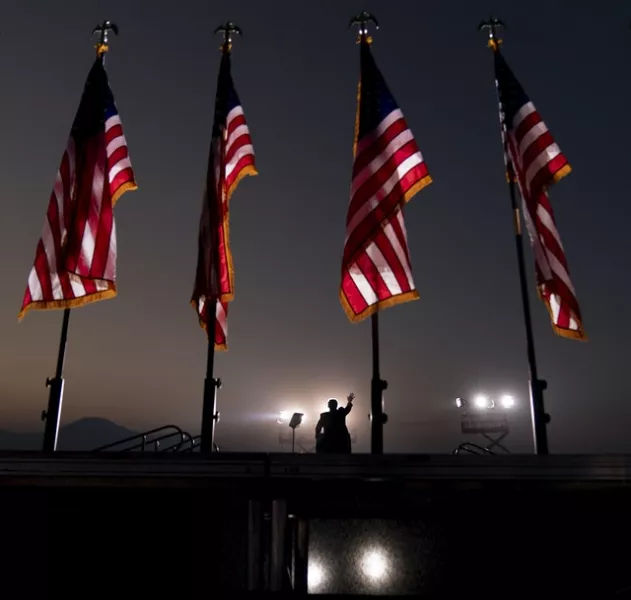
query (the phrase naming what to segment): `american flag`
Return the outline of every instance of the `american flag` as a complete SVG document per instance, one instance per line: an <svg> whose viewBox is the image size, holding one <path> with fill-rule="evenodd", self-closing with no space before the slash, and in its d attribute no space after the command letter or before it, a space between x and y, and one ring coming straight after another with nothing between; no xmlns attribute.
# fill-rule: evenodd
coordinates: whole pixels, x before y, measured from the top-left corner
<svg viewBox="0 0 631 600"><path fill-rule="evenodd" d="M358 322L383 308L417 299L418 295L413 279L402 207L420 190L432 182L422 155L400 110L373 58L368 40L361 41L361 75L359 84L351 197L348 211L345 243L343 255L340 297L343 308L351 322Z"/></svg>
<svg viewBox="0 0 631 600"><path fill-rule="evenodd" d="M583 329L581 314L570 275L566 258L547 191L549 187L567 175L572 169L536 109L511 71L501 53L495 50L495 70L506 153L507 166L512 170L521 193L524 218L535 257L536 280L539 294L548 309L554 331L560 336L581 340L586 339Z"/></svg>
<svg viewBox="0 0 631 600"><path fill-rule="evenodd" d="M215 333L215 349L225 350L227 346L227 322L228 304L234 297L233 265L229 242L229 201L240 180L245 176L257 174L252 143L244 113L232 80L230 54L224 51L221 62L217 89L213 130L211 142L206 185L200 222L198 256L195 285L191 302L197 313L201 327L208 331L209 319L216 318ZM215 315L209 314L209 307L217 300Z"/></svg>
<svg viewBox="0 0 631 600"><path fill-rule="evenodd" d="M61 309L78 307L95 301L112 298L116 295L116 270L117 248L113 207L124 192L137 188L120 119L109 84L102 57L99 56L90 71L49 202L47 214L42 235L37 246L34 265L30 273L19 319L32 309Z"/></svg>

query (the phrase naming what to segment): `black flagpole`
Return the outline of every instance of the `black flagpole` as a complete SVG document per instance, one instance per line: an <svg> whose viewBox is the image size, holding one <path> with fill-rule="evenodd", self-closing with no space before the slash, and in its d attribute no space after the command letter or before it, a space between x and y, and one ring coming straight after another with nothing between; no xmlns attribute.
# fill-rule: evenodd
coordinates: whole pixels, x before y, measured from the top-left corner
<svg viewBox="0 0 631 600"><path fill-rule="evenodd" d="M371 454L383 454L384 425L387 421L387 416L384 410L383 393L387 386L387 382L381 379L380 372L379 316L377 311L371 317L372 341L372 369L371 392ZM350 19L349 28L358 25L359 29L358 42L363 43L370 43L371 39L368 35L368 23L372 22L378 30L379 24L375 16L365 11Z"/></svg>
<svg viewBox="0 0 631 600"><path fill-rule="evenodd" d="M215 342L216 332L216 315L218 302L216 298L209 301L208 314L212 314L211 322L207 324L207 334L208 338L206 372L203 400L201 432L200 453L205 454L211 454L215 448L215 427L220 415L217 411L217 393L221 386L221 379L214 377ZM242 34L241 29L230 21L216 28L215 34L219 33L223 35L222 53L226 54L231 51L232 41L232 34ZM214 260L218 260L218 241L216 233L213 227L213 254ZM215 273L219 272L218 265L215 265Z"/></svg>
<svg viewBox="0 0 631 600"><path fill-rule="evenodd" d="M371 392L371 454L383 454L383 429L388 417L383 410L383 392L387 387L388 383L380 378L380 355L379 332L379 317L378 312L371 315L372 335L372 369Z"/></svg>
<svg viewBox="0 0 631 600"><path fill-rule="evenodd" d="M200 450L201 454L208 454L212 453L215 446L214 440L215 430L215 426L220 414L216 412L217 402L217 392L221 385L221 380L214 377L215 338L216 334L216 322L217 300L213 300L209 302L208 313L213 315L211 323L207 323L207 332L208 338L206 372L204 387L202 418Z"/></svg>
<svg viewBox="0 0 631 600"><path fill-rule="evenodd" d="M71 308L64 309L55 378L46 378L46 387L50 389L47 409L42 412L42 419L45 423L43 446L43 452L56 452L59 426L62 407L64 386L63 374ZM118 27L109 20L94 28L93 33L99 33L99 40L96 47L98 57L107 51L108 34L111 31L118 35Z"/></svg>
<svg viewBox="0 0 631 600"><path fill-rule="evenodd" d="M529 379L532 423L534 442L534 449L536 454L548 455L547 425L549 418L545 411L543 392L547 386L546 382L538 378L536 358L527 280L526 275L523 242L523 238L519 208L516 199L515 183L512 166L509 162L509 191L514 219L515 237L520 283L529 368Z"/></svg>
<svg viewBox="0 0 631 600"><path fill-rule="evenodd" d="M504 140L505 146L504 150L507 163L507 174L511 207L513 214L515 237L522 303L529 369L529 381L533 437L535 454L542 455L549 455L547 432L547 424L551 420L545 409L543 392L547 387L547 381L539 379L537 368L533 330L524 255L521 216L516 196L515 174L506 145L508 141ZM489 46L498 53L500 41L497 37L497 28L505 26L499 19L491 17L488 21L481 23L478 29L489 29ZM505 139L507 133L503 132Z"/></svg>
<svg viewBox="0 0 631 600"><path fill-rule="evenodd" d="M55 452L56 450L64 387L63 372L70 314L71 310L67 307L64 311L55 377L46 379L46 387L50 388L48 405L47 410L42 412L42 418L45 422L43 445L43 452Z"/></svg>

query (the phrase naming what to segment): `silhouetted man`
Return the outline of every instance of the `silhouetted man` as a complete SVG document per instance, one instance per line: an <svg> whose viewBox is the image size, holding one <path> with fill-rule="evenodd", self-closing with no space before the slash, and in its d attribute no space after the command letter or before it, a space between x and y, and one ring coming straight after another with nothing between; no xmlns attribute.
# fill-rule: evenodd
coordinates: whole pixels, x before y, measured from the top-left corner
<svg viewBox="0 0 631 600"><path fill-rule="evenodd" d="M351 441L350 434L346 425L346 417L352 409L354 396L352 392L347 398L347 406L338 408L338 401L332 398L328 402L329 411L320 414L320 418L315 428L316 446L316 453L341 454L351 454Z"/></svg>

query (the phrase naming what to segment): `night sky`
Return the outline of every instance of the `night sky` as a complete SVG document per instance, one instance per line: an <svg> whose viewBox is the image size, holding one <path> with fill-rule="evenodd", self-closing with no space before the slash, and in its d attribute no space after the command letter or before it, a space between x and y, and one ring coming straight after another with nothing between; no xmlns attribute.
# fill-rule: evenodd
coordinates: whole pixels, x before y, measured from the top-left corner
<svg viewBox="0 0 631 600"><path fill-rule="evenodd" d="M134 429L172 422L198 433L206 356L206 339L189 304L195 269L197 235L220 55L213 28L230 18L245 31L234 47L233 76L250 125L260 176L243 180L232 200L231 222L236 297L230 308L229 351L216 359L216 374L221 378L219 444L228 449L278 450L277 411L300 408L313 418L331 396L358 395L350 423L358 435L357 451L367 449L370 369L370 324L350 325L337 298L349 190L359 54L348 20L365 7L381 20L373 47L375 57L417 140L435 182L415 197L405 211L414 275L421 300L382 312L382 376L389 381L385 451L448 452L461 440L455 396L512 393L519 401L509 445L514 451L531 451L525 346L509 199L504 177L491 53L476 25L492 11L507 23L503 53L574 168L550 193L590 341L582 343L556 337L532 283L531 292L540 375L548 381L551 452L630 452L631 387L626 346L630 336L629 156L631 89L631 8L627 1L436 2L242 1L128 2L3 0L0 6L0 282L0 429L44 430L39 418L48 400L43 381L54 373L62 313L32 311L20 325L16 321L52 186L93 57L92 27L107 17L120 25L120 36L112 41L107 66L140 190L126 194L117 205L119 297L72 311L62 424L86 416L100 416ZM533 262L528 250L528 270L532 282Z"/></svg>

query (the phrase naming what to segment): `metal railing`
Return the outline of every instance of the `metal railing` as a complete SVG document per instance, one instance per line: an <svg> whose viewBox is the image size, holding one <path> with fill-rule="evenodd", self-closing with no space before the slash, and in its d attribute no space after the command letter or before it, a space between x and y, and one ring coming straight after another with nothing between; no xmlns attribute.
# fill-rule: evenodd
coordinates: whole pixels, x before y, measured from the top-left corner
<svg viewBox="0 0 631 600"><path fill-rule="evenodd" d="M201 440L201 436L191 436L184 431L184 441L180 440L175 442L169 446L163 447L161 451L168 452L189 453L199 449L199 445Z"/></svg>
<svg viewBox="0 0 631 600"><path fill-rule="evenodd" d="M186 452L193 451L199 443L199 436L195 437L184 431L176 425L167 425L130 436L121 440L101 446L93 450L93 452L131 452L135 451L140 452Z"/></svg>
<svg viewBox="0 0 631 600"><path fill-rule="evenodd" d="M198 452L200 448L201 435L194 436L174 425L167 425L141 433L135 434L126 438L96 448L92 452L102 452L106 451L117 452L158 452L189 453ZM218 444L213 444L213 452L219 452Z"/></svg>
<svg viewBox="0 0 631 600"><path fill-rule="evenodd" d="M494 455L495 453L490 449L471 442L466 442L461 444L453 450L452 455L458 455L462 452L478 455Z"/></svg>

